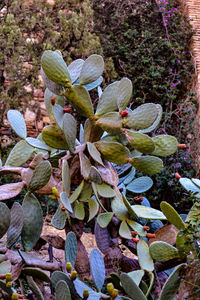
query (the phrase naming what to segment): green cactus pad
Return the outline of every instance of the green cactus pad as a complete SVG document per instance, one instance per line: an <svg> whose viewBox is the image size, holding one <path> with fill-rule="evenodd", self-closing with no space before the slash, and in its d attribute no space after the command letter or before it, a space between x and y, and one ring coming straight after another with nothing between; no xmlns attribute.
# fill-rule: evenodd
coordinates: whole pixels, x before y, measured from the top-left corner
<svg viewBox="0 0 200 300"><path fill-rule="evenodd" d="M71 213L73 213L72 207L71 206L70 201L68 197L66 192L62 192L60 195L60 198L61 202L66 209Z"/></svg>
<svg viewBox="0 0 200 300"><path fill-rule="evenodd" d="M5 200L12 198L16 196L21 192L24 187L24 182L16 182L18 183L13 183L1 185L0 188L0 201Z"/></svg>
<svg viewBox="0 0 200 300"><path fill-rule="evenodd" d="M135 193L141 193L145 192L151 188L153 184L153 182L151 178L147 176L142 176L140 177L136 179L135 179L128 184L126 188L127 188L128 191Z"/></svg>
<svg viewBox="0 0 200 300"><path fill-rule="evenodd" d="M17 202L14 202L14 203L10 211L11 215L11 220L10 225L7 232L7 247L10 248L18 239L21 234L21 233L23 226L24 219L22 206Z"/></svg>
<svg viewBox="0 0 200 300"><path fill-rule="evenodd" d="M90 265L92 276L93 278L98 291L101 291L102 288L105 280L105 269L104 260L99 250L97 249L92 249L90 253Z"/></svg>
<svg viewBox="0 0 200 300"><path fill-rule="evenodd" d="M124 129L122 130L126 137L130 145L130 146L139 151L146 154L151 153L154 151L155 147L153 140L147 135L139 132L135 132L132 130Z"/></svg>
<svg viewBox="0 0 200 300"><path fill-rule="evenodd" d="M62 166L62 179L63 185L63 189L66 193L68 197L69 196L71 188L71 181L69 168L68 161L66 160L64 160Z"/></svg>
<svg viewBox="0 0 200 300"><path fill-rule="evenodd" d="M176 295L177 292L181 281L181 277L180 274L182 270L186 267L186 264L182 264L178 265L169 277L167 281L165 283L162 289L162 291L160 295L160 300L173 300Z"/></svg>
<svg viewBox="0 0 200 300"><path fill-rule="evenodd" d="M24 268L23 268L22 272L26 275L33 276L31 277L36 278L40 280L48 283L50 282L50 278L49 277L44 271L38 268L32 267L26 267Z"/></svg>
<svg viewBox="0 0 200 300"><path fill-rule="evenodd" d="M139 156L141 157L136 157L132 158L132 161L130 161L131 163L137 170L146 174L153 175L160 172L162 170L163 166L163 162L160 158L153 156Z"/></svg>
<svg viewBox="0 0 200 300"><path fill-rule="evenodd" d="M9 110L7 114L7 117L9 122L11 126L18 136L24 139L27 137L27 133L26 126L24 119L22 115L19 111L15 110Z"/></svg>
<svg viewBox="0 0 200 300"><path fill-rule="evenodd" d="M182 177L179 181L182 186L188 191L196 194L194 195L199 198L200 198L200 188L198 188L198 186L194 183L190 180L192 179Z"/></svg>
<svg viewBox="0 0 200 300"><path fill-rule="evenodd" d="M129 80L129 79L125 77L121 79L118 84L118 93L117 102L118 108L120 112L124 110L128 105L130 102L131 97L133 88L131 80Z"/></svg>
<svg viewBox="0 0 200 300"><path fill-rule="evenodd" d="M127 274L126 273L122 273L120 276L120 278L121 284L126 293L131 297L131 299L143 300L147 300L146 296L145 296L141 290L137 285L133 279Z"/></svg>
<svg viewBox="0 0 200 300"><path fill-rule="evenodd" d="M144 129L139 130L139 132L146 133L147 133L151 132L157 128L161 120L163 111L162 106L160 104L156 104L157 110L158 110L158 114L156 119L153 124L149 127Z"/></svg>
<svg viewBox="0 0 200 300"><path fill-rule="evenodd" d="M79 298L74 287L72 282L70 278L67 274L60 271L54 271L52 274L51 278L52 286L55 288L58 282L60 282L62 280L66 282L67 283L74 298L72 299L77 300L81 300L81 298ZM76 278L75 282L77 280Z"/></svg>
<svg viewBox="0 0 200 300"><path fill-rule="evenodd" d="M102 56L95 54L91 55L85 60L85 61L82 67L79 78L80 84L86 84L94 81L99 78L102 74L104 69L104 62Z"/></svg>
<svg viewBox="0 0 200 300"><path fill-rule="evenodd" d="M70 290L66 282L62 280L60 281L56 284L55 290L55 294L56 300L69 300L73 299L71 297Z"/></svg>
<svg viewBox="0 0 200 300"><path fill-rule="evenodd" d="M39 134L38 138L34 138L30 137L26 138L26 142L31 146L38 149L45 150L50 152L52 149L52 148L45 144L43 140L41 140L41 136Z"/></svg>
<svg viewBox="0 0 200 300"><path fill-rule="evenodd" d="M103 166L104 166L103 162L101 158L101 154L100 153L95 146L94 143L87 142L87 148L90 155L97 163Z"/></svg>
<svg viewBox="0 0 200 300"><path fill-rule="evenodd" d="M65 93L65 95L74 108L83 116L88 117L92 117L94 114L93 105L89 94L85 87L84 87L80 85L74 85L72 88L68 89Z"/></svg>
<svg viewBox="0 0 200 300"><path fill-rule="evenodd" d="M91 141L93 142L98 141L101 137L103 133L103 129L98 126L96 126L94 122L93 122L88 119L85 121L84 128L84 143L89 142L87 141Z"/></svg>
<svg viewBox="0 0 200 300"><path fill-rule="evenodd" d="M116 197L113 201L112 199L111 206L112 210L118 219L123 221L124 220L128 219L129 217L128 209L126 207L123 203L124 202L119 201Z"/></svg>
<svg viewBox="0 0 200 300"><path fill-rule="evenodd" d="M0 274L6 274L11 272L11 268L12 266L10 261L8 260L6 261L4 261L0 263Z"/></svg>
<svg viewBox="0 0 200 300"><path fill-rule="evenodd" d="M63 107L57 104L53 105L53 115L55 119L57 124L60 128L61 129L63 129L63 120L64 114Z"/></svg>
<svg viewBox="0 0 200 300"><path fill-rule="evenodd" d="M134 216L132 217L137 217L137 216L133 209L132 208L132 207L124 194L123 192L122 195L123 202L127 209L130 215Z"/></svg>
<svg viewBox="0 0 200 300"><path fill-rule="evenodd" d="M86 288L88 290L89 294L89 296L87 300L100 300L101 298L101 293L98 293L90 288L90 287L83 282L77 278L74 282L73 281L76 291L80 297L81 298L75 298L75 300L83 299L83 292Z"/></svg>
<svg viewBox="0 0 200 300"><path fill-rule="evenodd" d="M39 300L44 300L43 294L42 293L40 289L34 280L32 276L28 276L28 274L26 277L29 288L30 288L37 298Z"/></svg>
<svg viewBox="0 0 200 300"><path fill-rule="evenodd" d="M113 215L113 213L111 212L105 212L107 213L102 213L98 215L97 220L98 223L101 228L106 228L112 219Z"/></svg>
<svg viewBox="0 0 200 300"><path fill-rule="evenodd" d="M161 135L157 136L152 138L152 139L155 145L155 149L152 153L153 155L162 156L168 156L173 154L177 151L178 147L178 142L176 138L172 136L168 135Z"/></svg>
<svg viewBox="0 0 200 300"><path fill-rule="evenodd" d="M42 138L47 145L53 148L62 150L66 150L68 149L68 145L65 139L65 137L63 133L54 125L49 125L45 127L44 127L42 131Z"/></svg>
<svg viewBox="0 0 200 300"><path fill-rule="evenodd" d="M179 229L184 229L186 228L185 224L179 215L173 207L168 203L164 201L163 200L160 204L160 206L161 210L166 217L169 222Z"/></svg>
<svg viewBox="0 0 200 300"><path fill-rule="evenodd" d="M146 231L144 231L143 226L140 224L132 220L128 219L126 220L129 226L135 231L137 231L138 235L141 236L145 237L146 235Z"/></svg>
<svg viewBox="0 0 200 300"><path fill-rule="evenodd" d="M70 197L70 203L71 203L75 202L78 198L83 189L84 185L84 179L81 183L72 194Z"/></svg>
<svg viewBox="0 0 200 300"><path fill-rule="evenodd" d="M91 197L88 201L89 209L89 217L87 222L90 222L97 214L99 209L99 205L97 201L92 198Z"/></svg>
<svg viewBox="0 0 200 300"><path fill-rule="evenodd" d="M116 195L114 190L110 187L111 186L105 183L100 184L102 185L96 184L96 188L98 193L101 197L108 198L112 198L116 196L114 195Z"/></svg>
<svg viewBox="0 0 200 300"><path fill-rule="evenodd" d="M128 239L132 239L131 232L131 231L127 224L125 220L124 219L120 225L119 231L119 235L123 238Z"/></svg>
<svg viewBox="0 0 200 300"><path fill-rule="evenodd" d="M48 161L43 161L38 165L37 165L35 169L31 178L31 180L28 186L28 190L32 192L40 189L46 185L49 182L51 175L52 170L51 165Z"/></svg>
<svg viewBox="0 0 200 300"><path fill-rule="evenodd" d="M63 119L63 128L66 141L68 145L68 149L73 153L75 149L75 143L77 131L77 126L75 118L70 114L66 113L65 112Z"/></svg>
<svg viewBox="0 0 200 300"><path fill-rule="evenodd" d="M137 217L147 219L151 219L155 220L158 219L162 220L166 220L166 218L163 213L156 209L149 207L141 205L132 205L131 207L134 212L135 213Z"/></svg>
<svg viewBox="0 0 200 300"><path fill-rule="evenodd" d="M192 249L192 247L191 243L188 243L188 239L187 241L185 234L184 236L183 232L179 231L176 238L176 247L178 250L181 257L184 257L188 255ZM190 237L191 239L191 236Z"/></svg>
<svg viewBox="0 0 200 300"><path fill-rule="evenodd" d="M62 93L63 87L59 85L47 77L47 76L44 71L42 67L41 68L40 72L45 86L49 91L50 92L54 94L55 95L60 95Z"/></svg>
<svg viewBox="0 0 200 300"><path fill-rule="evenodd" d="M56 52L57 51L45 50L43 54L41 59L41 63L43 70L49 79L50 79L59 85L66 87L69 87L71 80L69 72L66 64L61 55Z"/></svg>
<svg viewBox="0 0 200 300"><path fill-rule="evenodd" d="M137 271L133 271L126 274L135 282L138 287L140 283L142 279L142 278L144 275L144 271L142 270L135 270Z"/></svg>
<svg viewBox="0 0 200 300"><path fill-rule="evenodd" d="M6 204L1 202L0 203L0 238L2 238L7 231L10 225L11 218L10 211Z"/></svg>
<svg viewBox="0 0 200 300"><path fill-rule="evenodd" d="M111 162L119 164L124 164L128 162L130 155L130 151L125 147L119 143L115 142L108 142L98 141L100 142L96 142L95 145L99 151L100 151L104 158L105 159Z"/></svg>
<svg viewBox="0 0 200 300"><path fill-rule="evenodd" d="M39 202L36 197L32 194L28 192L25 196L23 201L22 206L24 217L24 222L22 231L21 235L23 247L24 247L25 251L31 251L40 237L41 231L42 233L43 219L43 214L41 206Z"/></svg>
<svg viewBox="0 0 200 300"><path fill-rule="evenodd" d="M84 202L86 201L91 197L93 192L92 188L91 183L88 182L84 182L84 186L82 190L78 199L80 199L78 200Z"/></svg>
<svg viewBox="0 0 200 300"><path fill-rule="evenodd" d="M131 128L136 130L145 129L151 126L155 121L158 115L158 110L156 106L156 104L151 103L147 103L142 105L141 105L135 109L131 112L129 112L128 117L124 120L123 124L127 127Z"/></svg>
<svg viewBox="0 0 200 300"><path fill-rule="evenodd" d="M188 214L186 219L186 223L189 223L194 226L199 227L200 225L200 218L197 218L198 214L199 216L200 207L200 203L197 202L196 201L190 210Z"/></svg>
<svg viewBox="0 0 200 300"><path fill-rule="evenodd" d="M103 182L101 175L97 168L96 168L93 166L92 165L90 171L89 175L89 179L95 183L98 184L102 184Z"/></svg>
<svg viewBox="0 0 200 300"><path fill-rule="evenodd" d="M69 64L68 69L71 79L72 83L73 83L79 78L82 67L83 67L84 61L83 59L77 59L75 60Z"/></svg>
<svg viewBox="0 0 200 300"><path fill-rule="evenodd" d="M26 161L30 159L34 150L34 148L28 144L25 140L22 140L16 144L9 154L9 155L5 163L6 166L15 166L17 167L23 165Z"/></svg>
<svg viewBox="0 0 200 300"><path fill-rule="evenodd" d="M138 261L140 265L141 269L146 270L144 271L152 272L154 269L154 265L153 260L150 253L150 250L147 244L144 240L140 238L138 243L137 244L137 251Z"/></svg>
<svg viewBox="0 0 200 300"><path fill-rule="evenodd" d="M61 106L62 107L64 107L65 99L65 97L63 96L59 96L57 95L49 89L47 87L45 90L44 97L44 101L46 110L48 115L51 120L55 119L54 118L53 111L53 105L51 103L51 99L53 98L55 99L55 103ZM56 85L55 83L51 81L52 83ZM58 86L59 88L60 90L60 86Z"/></svg>
<svg viewBox="0 0 200 300"><path fill-rule="evenodd" d="M75 218L77 218L79 220L83 220L85 217L85 211L83 202L80 202L76 204L74 210Z"/></svg>
<svg viewBox="0 0 200 300"><path fill-rule="evenodd" d="M200 189L200 179L194 178L191 179L194 184Z"/></svg>
<svg viewBox="0 0 200 300"><path fill-rule="evenodd" d="M66 237L65 246L65 259L66 263L69 262L71 263L73 269L76 260L77 252L77 243L76 234L75 236L74 232L69 232Z"/></svg>
<svg viewBox="0 0 200 300"><path fill-rule="evenodd" d="M97 106L96 113L95 115L100 116L109 112L113 112L113 111L117 110L118 106L117 106L118 88L118 86L119 82L117 81L107 86L101 95Z"/></svg>
<svg viewBox="0 0 200 300"><path fill-rule="evenodd" d="M90 83L82 85L88 90L86 91L90 91L96 88L98 88L96 89L100 88L100 86L103 81L103 77L101 75L98 79Z"/></svg>
<svg viewBox="0 0 200 300"><path fill-rule="evenodd" d="M100 126L104 131L111 132L113 134L119 134L121 129L122 129L122 120L118 112L109 112L103 115L96 121L96 125Z"/></svg>
<svg viewBox="0 0 200 300"><path fill-rule="evenodd" d="M150 253L153 259L160 262L164 262L169 260L171 259L178 258L180 257L178 249L167 243L162 241L158 241L151 243L150 248Z"/></svg>
<svg viewBox="0 0 200 300"><path fill-rule="evenodd" d="M123 181L124 184L127 185L133 180L135 176L136 170L134 167L132 167L130 172L128 174Z"/></svg>
<svg viewBox="0 0 200 300"><path fill-rule="evenodd" d="M67 215L66 211L61 210L62 205L60 204L51 220L51 224L56 228L60 230L64 229L66 223Z"/></svg>
<svg viewBox="0 0 200 300"><path fill-rule="evenodd" d="M79 152L80 168L81 174L85 180L88 180L90 172L91 167L91 163L89 159L83 152Z"/></svg>

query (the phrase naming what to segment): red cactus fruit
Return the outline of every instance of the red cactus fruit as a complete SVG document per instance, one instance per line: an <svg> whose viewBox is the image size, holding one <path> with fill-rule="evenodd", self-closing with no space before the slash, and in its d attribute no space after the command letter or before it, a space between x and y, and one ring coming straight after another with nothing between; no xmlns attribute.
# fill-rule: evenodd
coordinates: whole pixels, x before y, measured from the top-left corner
<svg viewBox="0 0 200 300"><path fill-rule="evenodd" d="M182 178L181 177L179 173L177 171L175 174L175 178L178 179Z"/></svg>
<svg viewBox="0 0 200 300"><path fill-rule="evenodd" d="M62 206L61 209L63 211L67 210L66 209L65 206Z"/></svg>
<svg viewBox="0 0 200 300"><path fill-rule="evenodd" d="M179 144L178 147L180 149L185 149L186 148L186 144Z"/></svg>
<svg viewBox="0 0 200 300"><path fill-rule="evenodd" d="M136 243L140 242L139 241L139 239L137 238L132 238L132 241Z"/></svg>
<svg viewBox="0 0 200 300"><path fill-rule="evenodd" d="M119 191L122 192L123 192L123 187L119 188Z"/></svg>
<svg viewBox="0 0 200 300"><path fill-rule="evenodd" d="M72 109L70 108L64 108L63 111L65 113L71 113L72 111Z"/></svg>
<svg viewBox="0 0 200 300"><path fill-rule="evenodd" d="M121 113L121 117L126 117L128 115L128 111L127 110L123 110Z"/></svg>
<svg viewBox="0 0 200 300"><path fill-rule="evenodd" d="M147 232L146 237L151 238L155 238L156 236L156 235L152 233L148 233Z"/></svg>
<svg viewBox="0 0 200 300"><path fill-rule="evenodd" d="M136 237L134 236L138 235L137 231L132 231L131 233L132 237Z"/></svg>
<svg viewBox="0 0 200 300"><path fill-rule="evenodd" d="M51 99L51 104L54 105L55 105L56 100L53 96Z"/></svg>
<svg viewBox="0 0 200 300"><path fill-rule="evenodd" d="M143 230L145 231L149 231L150 229L150 227L148 226L143 226Z"/></svg>

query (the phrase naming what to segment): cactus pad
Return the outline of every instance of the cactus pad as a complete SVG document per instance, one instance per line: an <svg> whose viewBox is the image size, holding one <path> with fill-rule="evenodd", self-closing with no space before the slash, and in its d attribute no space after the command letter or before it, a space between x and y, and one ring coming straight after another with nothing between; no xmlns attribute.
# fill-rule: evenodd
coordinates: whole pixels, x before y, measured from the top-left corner
<svg viewBox="0 0 200 300"><path fill-rule="evenodd" d="M163 262L167 261L171 259L178 258L180 257L179 252L176 248L169 244L165 242L160 241L156 241L156 242L151 243L150 248L150 252L153 259L160 262Z"/></svg>
<svg viewBox="0 0 200 300"><path fill-rule="evenodd" d="M131 299L143 300L147 300L146 296L145 296L141 290L137 285L133 279L127 274L126 273L122 273L120 276L120 281L123 288L128 295L129 297L130 295Z"/></svg>
<svg viewBox="0 0 200 300"><path fill-rule="evenodd" d="M24 219L22 206L17 202L14 202L10 212L11 214L11 220L10 225L8 229L7 236L7 247L10 248L18 239L21 234L21 233L23 226Z"/></svg>
<svg viewBox="0 0 200 300"><path fill-rule="evenodd" d="M75 236L74 232L69 232L66 237L65 246L65 261L71 263L73 269L76 260L77 252L77 243L76 234Z"/></svg>
<svg viewBox="0 0 200 300"><path fill-rule="evenodd" d="M45 127L44 127L42 131L42 138L47 145L53 148L62 150L66 150L68 149L68 145L65 139L65 137L63 133L54 125L49 125Z"/></svg>
<svg viewBox="0 0 200 300"><path fill-rule="evenodd" d="M77 126L75 118L70 114L66 113L65 112L63 119L63 128L66 141L68 145L68 149L73 153L75 149L75 143L77 131Z"/></svg>
<svg viewBox="0 0 200 300"><path fill-rule="evenodd" d="M67 217L67 215L66 211L61 210L62 205L60 204L51 220L51 224L56 228L61 230L64 229Z"/></svg>
<svg viewBox="0 0 200 300"><path fill-rule="evenodd" d="M115 142L106 142L100 141L94 144L101 153L106 160L119 164L123 164L127 163L130 156L130 153L128 149L119 143Z"/></svg>
<svg viewBox="0 0 200 300"><path fill-rule="evenodd" d="M151 138L147 135L142 133L133 131L134 130L123 129L123 133L124 133L131 147L132 147L138 151L146 154L151 153L154 151L155 147L154 143L152 138Z"/></svg>
<svg viewBox="0 0 200 300"><path fill-rule="evenodd" d="M173 207L168 203L164 201L162 201L160 205L161 210L166 217L168 221L179 229L185 229L186 227L183 221L179 215Z"/></svg>
<svg viewBox="0 0 200 300"><path fill-rule="evenodd" d="M102 56L94 54L92 55L90 55L85 61L82 67L79 78L80 84L86 84L94 81L100 77L103 72L104 68L104 62Z"/></svg>
<svg viewBox="0 0 200 300"><path fill-rule="evenodd" d="M79 78L82 67L83 67L84 61L83 59L76 59L76 60L70 63L68 67L68 69L71 79L72 83L73 83Z"/></svg>
<svg viewBox="0 0 200 300"><path fill-rule="evenodd" d="M144 270L149 271L147 272L152 272L154 269L154 265L152 257L150 253L149 248L147 244L144 240L140 238L138 243L137 244L137 251L138 261L140 265L140 267Z"/></svg>
<svg viewBox="0 0 200 300"><path fill-rule="evenodd" d="M51 164L47 161L43 161L38 165L37 165L35 169L31 178L31 180L28 187L28 190L32 192L36 190L38 190L45 186L49 181L51 176L52 169L51 168Z"/></svg>
<svg viewBox="0 0 200 300"><path fill-rule="evenodd" d="M98 215L97 220L98 223L101 228L106 228L112 219L113 215L113 213L111 212L105 212L107 213L102 213Z"/></svg>
<svg viewBox="0 0 200 300"><path fill-rule="evenodd" d="M56 300L71 300L71 297L70 290L67 284L64 280L61 280L56 284L55 291Z"/></svg>
<svg viewBox="0 0 200 300"><path fill-rule="evenodd" d="M157 136L152 138L152 139L155 145L155 149L152 153L153 155L162 156L168 156L173 154L177 151L178 147L178 142L176 138L172 136L168 135L161 135Z"/></svg>
<svg viewBox="0 0 200 300"><path fill-rule="evenodd" d="M90 265L92 276L94 280L96 286L99 292L102 288L105 280L105 269L104 260L99 250L97 249L92 249L90 253Z"/></svg>
<svg viewBox="0 0 200 300"><path fill-rule="evenodd" d="M92 198L91 197L88 201L89 209L89 215L88 222L90 222L97 214L99 209L99 205L97 201Z"/></svg>
<svg viewBox="0 0 200 300"><path fill-rule="evenodd" d="M136 157L132 158L131 164L139 171L144 173L146 174L153 175L160 172L162 170L163 166L163 162L160 158L153 156L142 156L140 157Z"/></svg>
<svg viewBox="0 0 200 300"><path fill-rule="evenodd" d="M9 154L9 155L5 163L5 165L10 166L15 166L17 167L22 165L28 160L29 160L34 150L35 149L26 142L27 141L22 140L16 144Z"/></svg>
<svg viewBox="0 0 200 300"><path fill-rule="evenodd" d="M142 193L148 190L152 187L153 183L152 179L150 177L144 176L142 176L138 178L129 183L126 188L127 188L128 191L135 193Z"/></svg>
<svg viewBox="0 0 200 300"><path fill-rule="evenodd" d="M6 204L1 202L0 203L0 238L2 238L7 231L10 225L11 218L10 211Z"/></svg>
<svg viewBox="0 0 200 300"><path fill-rule="evenodd" d="M24 119L22 115L19 111L15 110L9 110L7 114L7 117L9 122L11 126L18 136L24 139L27 137L27 133L26 126Z"/></svg>

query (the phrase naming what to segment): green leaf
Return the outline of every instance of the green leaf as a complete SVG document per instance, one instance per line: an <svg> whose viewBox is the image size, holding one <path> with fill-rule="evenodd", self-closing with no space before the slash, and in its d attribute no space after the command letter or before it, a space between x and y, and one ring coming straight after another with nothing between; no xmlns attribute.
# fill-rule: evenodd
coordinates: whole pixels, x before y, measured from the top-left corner
<svg viewBox="0 0 200 300"><path fill-rule="evenodd" d="M106 228L112 219L113 215L113 213L111 212L105 212L107 213L102 213L98 215L97 220L98 223L101 228Z"/></svg>
<svg viewBox="0 0 200 300"><path fill-rule="evenodd" d="M43 219L43 214L41 206L39 202L36 197L32 194L28 192L25 196L23 201L22 206L24 217L24 222L22 231L21 235L23 246L26 252L27 251L31 251L40 237L41 231L42 233Z"/></svg>
<svg viewBox="0 0 200 300"><path fill-rule="evenodd" d="M80 202L76 204L74 210L75 218L77 218L79 220L83 220L85 217L85 213L84 206L83 202Z"/></svg>
<svg viewBox="0 0 200 300"><path fill-rule="evenodd" d="M123 124L130 128L137 130L145 129L151 126L155 121L158 115L158 110L156 104L150 103L146 103L142 105L141 105L129 113L127 118L125 119L124 120Z"/></svg>
<svg viewBox="0 0 200 300"><path fill-rule="evenodd" d="M111 162L119 164L124 164L128 162L130 155L130 153L128 149L119 143L115 142L110 142L98 141L100 142L96 142L95 145L99 151L105 157L103 158Z"/></svg>
<svg viewBox="0 0 200 300"><path fill-rule="evenodd" d="M69 64L68 69L71 79L72 83L73 83L79 78L82 67L83 67L84 61L83 59L77 59L75 60Z"/></svg>
<svg viewBox="0 0 200 300"><path fill-rule="evenodd" d="M157 110L158 110L158 114L156 119L150 127L143 129L139 130L139 132L146 133L147 133L151 132L157 128L162 118L162 116L163 110L161 105L160 104L156 104Z"/></svg>
<svg viewBox="0 0 200 300"><path fill-rule="evenodd" d="M146 231L144 231L143 226L135 221L128 219L126 220L128 224L133 230L137 232L139 236L141 236L145 237L146 235Z"/></svg>
<svg viewBox="0 0 200 300"><path fill-rule="evenodd" d="M120 225L119 231L119 235L123 238L128 239L132 239L130 228L128 226L125 220L124 219Z"/></svg>
<svg viewBox="0 0 200 300"><path fill-rule="evenodd" d="M129 79L125 77L121 79L118 84L118 92L117 103L119 111L125 110L128 105L130 101L132 93L133 88L131 80L129 80Z"/></svg>
<svg viewBox="0 0 200 300"><path fill-rule="evenodd" d="M167 243L162 241L156 241L152 243L151 242L150 248L150 252L153 259L160 262L164 262L169 260L171 259L178 258L180 257L178 249Z"/></svg>
<svg viewBox="0 0 200 300"><path fill-rule="evenodd" d="M41 149L43 150L50 151L53 149L51 148L42 141L38 139L29 137L27 139L26 137L26 142L31 146L35 148Z"/></svg>
<svg viewBox="0 0 200 300"><path fill-rule="evenodd" d="M92 249L90 253L90 265L92 276L93 278L98 291L101 291L102 288L105 280L105 269L104 260L99 250L97 249Z"/></svg>
<svg viewBox="0 0 200 300"><path fill-rule="evenodd" d="M7 117L9 122L11 126L18 136L24 139L27 137L27 133L26 126L24 119L22 115L19 111L15 110L9 110L7 114Z"/></svg>
<svg viewBox="0 0 200 300"><path fill-rule="evenodd" d="M66 192L62 192L60 195L60 199L64 207L71 213L73 213L73 211L70 203L70 199L68 197Z"/></svg>
<svg viewBox="0 0 200 300"><path fill-rule="evenodd" d="M116 195L114 190L110 187L112 186L105 184L107 183L101 183L103 184L98 185L100 184L96 184L97 191L100 196L106 198L112 198L116 196L114 195Z"/></svg>
<svg viewBox="0 0 200 300"><path fill-rule="evenodd" d="M68 197L69 196L71 188L71 181L69 168L68 161L66 160L64 160L62 164L62 179L63 185L63 189L66 193Z"/></svg>
<svg viewBox="0 0 200 300"><path fill-rule="evenodd" d="M176 295L177 292L181 281L181 276L180 276L182 269L184 269L186 266L186 264L181 264L179 265L178 265L169 277L167 281L165 283L163 287L162 291L160 295L160 300L173 300Z"/></svg>
<svg viewBox="0 0 200 300"><path fill-rule="evenodd" d="M157 136L152 138L152 139L155 145L155 149L152 153L153 155L162 156L168 156L173 154L177 151L178 147L178 142L176 138L172 136L168 135L161 135Z"/></svg>
<svg viewBox="0 0 200 300"><path fill-rule="evenodd" d="M79 78L80 84L86 84L94 81L100 77L103 72L104 68L104 62L102 56L95 54L91 55L85 60L85 61L81 70Z"/></svg>
<svg viewBox="0 0 200 300"><path fill-rule="evenodd" d="M91 167L91 163L88 157L81 151L79 152L80 166L81 174L85 180L88 180L90 172Z"/></svg>
<svg viewBox="0 0 200 300"><path fill-rule="evenodd" d="M196 201L190 210L187 216L186 221L186 222L191 224L192 225L196 227L199 227L200 225L200 220L199 216L200 210L200 203L197 202Z"/></svg>
<svg viewBox="0 0 200 300"><path fill-rule="evenodd" d="M137 244L137 251L138 261L140 265L141 268L146 271L151 272L154 270L154 265L153 260L150 254L149 248L147 244L143 239L139 239L139 242Z"/></svg>
<svg viewBox="0 0 200 300"><path fill-rule="evenodd" d="M162 220L166 220L166 218L163 213L158 210L157 210L153 208L141 205L132 205L131 207L134 212L137 216L137 217L147 219L154 219L154 220L158 219Z"/></svg>
<svg viewBox="0 0 200 300"><path fill-rule="evenodd" d="M71 300L71 297L70 290L67 284L64 280L60 280L56 285L55 292L56 300Z"/></svg>
<svg viewBox="0 0 200 300"><path fill-rule="evenodd" d="M113 112L113 111L117 110L118 106L117 106L118 88L118 86L119 82L117 81L107 86L101 95L97 106L96 113L95 115L100 116L109 112Z"/></svg>
<svg viewBox="0 0 200 300"><path fill-rule="evenodd" d="M60 204L51 220L51 224L56 228L60 230L64 229L66 223L67 215L66 211L61 210L62 205Z"/></svg>
<svg viewBox="0 0 200 300"><path fill-rule="evenodd" d="M89 209L89 217L87 222L90 222L97 214L99 209L99 205L97 201L92 198L91 197L88 201Z"/></svg>
<svg viewBox="0 0 200 300"><path fill-rule="evenodd" d="M21 234L21 233L23 226L24 219L22 206L17 202L14 202L14 203L10 211L11 216L11 220L10 225L7 232L7 247L10 248L18 239Z"/></svg>
<svg viewBox="0 0 200 300"><path fill-rule="evenodd" d="M70 114L66 113L65 112L63 119L63 128L65 137L68 147L69 151L73 153L75 149L75 143L77 131L77 126L75 118Z"/></svg>
<svg viewBox="0 0 200 300"><path fill-rule="evenodd" d="M118 112L109 112L104 114L96 121L96 125L100 126L104 131L110 132L113 134L119 134L122 128L122 120Z"/></svg>
<svg viewBox="0 0 200 300"><path fill-rule="evenodd" d="M7 231L10 225L11 218L10 211L6 204L1 202L0 203L0 238L2 238Z"/></svg>
<svg viewBox="0 0 200 300"><path fill-rule="evenodd" d="M83 116L88 117L92 117L94 114L93 105L89 94L87 90L83 86L79 85L74 85L74 86L66 91L65 94L67 98L74 108Z"/></svg>
<svg viewBox="0 0 200 300"><path fill-rule="evenodd" d="M32 192L38 190L39 190L43 187L49 182L51 175L52 170L51 165L48 161L43 161L38 165L37 165L33 172L33 174L31 178L30 182L28 186L28 190Z"/></svg>
<svg viewBox="0 0 200 300"><path fill-rule="evenodd" d="M163 162L160 158L152 156L141 156L139 157L135 157L131 159L133 160L129 162L137 169L137 170L146 174L153 175L160 172L162 170L163 166Z"/></svg>
<svg viewBox="0 0 200 300"><path fill-rule="evenodd" d="M76 234L75 236L74 232L69 232L66 237L65 246L65 259L66 263L69 262L71 263L73 269L76 260L77 252L77 243Z"/></svg>
<svg viewBox="0 0 200 300"><path fill-rule="evenodd" d="M127 274L126 273L122 273L120 276L120 278L121 284L126 293L131 297L131 299L143 300L147 300L147 299L141 290L137 285L133 279Z"/></svg>
<svg viewBox="0 0 200 300"><path fill-rule="evenodd" d="M154 143L152 138L151 138L147 135L142 133L133 131L134 130L123 129L123 133L124 133L130 145L130 146L139 151L146 154L151 153L154 151L155 147Z"/></svg>
<svg viewBox="0 0 200 300"><path fill-rule="evenodd" d="M81 183L72 194L69 199L70 199L70 202L71 204L77 200L79 196L83 189L84 185L84 179Z"/></svg>
<svg viewBox="0 0 200 300"><path fill-rule="evenodd" d="M69 85L71 82L71 80L69 72L66 64L61 55L56 52L56 51L55 51L48 50L44 51L41 59L41 63L43 70L49 79L50 79L59 85L66 87L69 87Z"/></svg>
<svg viewBox="0 0 200 300"><path fill-rule="evenodd" d="M11 272L11 266L12 266L10 261L8 260L6 261L4 261L0 263L0 274L6 274Z"/></svg>
<svg viewBox="0 0 200 300"><path fill-rule="evenodd" d="M101 154L100 153L95 146L94 143L87 142L87 148L90 155L97 163L103 166L104 166L103 162L101 158Z"/></svg>
<svg viewBox="0 0 200 300"><path fill-rule="evenodd" d="M138 287L140 283L142 279L142 278L144 275L144 271L142 270L135 270L137 271L128 272L127 275L135 282Z"/></svg>
<svg viewBox="0 0 200 300"><path fill-rule="evenodd" d="M65 139L65 137L63 133L54 125L49 125L45 127L44 127L42 131L42 138L47 145L53 148L63 150L68 150L68 145Z"/></svg>
<svg viewBox="0 0 200 300"><path fill-rule="evenodd" d="M22 140L16 144L9 154L9 155L5 163L6 166L15 166L17 167L22 165L28 161L32 155L34 148L27 143L26 141Z"/></svg>
<svg viewBox="0 0 200 300"><path fill-rule="evenodd" d="M153 182L151 178L146 176L141 176L143 177L140 177L134 180L128 184L126 188L127 188L128 191L135 193L141 193L145 192L151 188L153 184Z"/></svg>
<svg viewBox="0 0 200 300"><path fill-rule="evenodd" d="M160 206L161 210L166 217L169 222L179 229L184 229L186 228L185 224L182 219L176 211L170 204L165 201L162 201L160 204Z"/></svg>

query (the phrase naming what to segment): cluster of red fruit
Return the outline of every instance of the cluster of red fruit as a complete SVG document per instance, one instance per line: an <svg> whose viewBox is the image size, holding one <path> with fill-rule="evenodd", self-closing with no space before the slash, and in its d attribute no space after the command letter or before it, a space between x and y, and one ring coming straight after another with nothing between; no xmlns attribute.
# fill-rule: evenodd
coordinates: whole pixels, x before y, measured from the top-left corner
<svg viewBox="0 0 200 300"><path fill-rule="evenodd" d="M137 231L134 231L131 233L132 237L132 241L136 243L139 242L139 239L135 237L139 234L138 233ZM146 237L149 238L154 238L157 236L155 234L151 233L146 233ZM143 226L143 230L145 231L149 231L151 229L147 226Z"/></svg>

